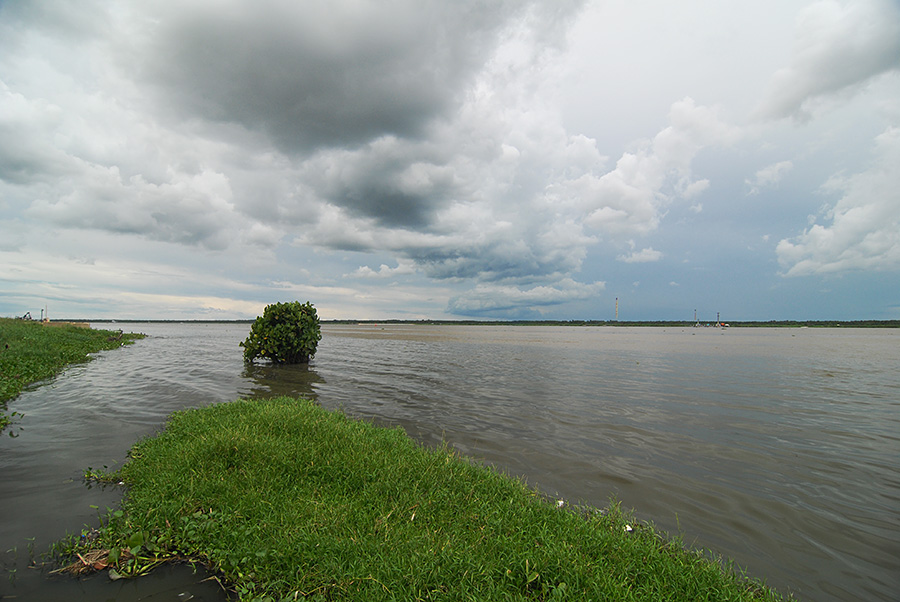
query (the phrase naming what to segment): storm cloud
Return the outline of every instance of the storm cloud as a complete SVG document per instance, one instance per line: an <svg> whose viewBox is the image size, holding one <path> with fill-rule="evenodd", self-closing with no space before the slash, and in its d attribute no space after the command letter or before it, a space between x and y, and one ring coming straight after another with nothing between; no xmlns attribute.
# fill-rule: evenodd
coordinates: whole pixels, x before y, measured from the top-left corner
<svg viewBox="0 0 900 602"><path fill-rule="evenodd" d="M182 315L249 317L274 297L303 294L318 304L326 317L552 316L593 318L600 298L622 296L623 305L679 315L700 297L738 304L747 311L774 311L833 275L898 271L896 152L900 117L900 8L888 0L770 2L733 12L692 2L641 9L629 3L567 0L326 2L260 1L68 2L0 3L0 258L1 304L9 314L47 297L81 315L121 307L139 317ZM729 286L784 292L770 300L725 293ZM771 42L748 53L747 44L762 37L764 27ZM736 266L749 271L726 286Z"/></svg>
<svg viewBox="0 0 900 602"><path fill-rule="evenodd" d="M145 88L156 92L156 102L172 109L177 117L235 124L265 133L284 152L302 154L321 147L357 146L383 136L420 138L431 121L454 110L461 95L496 45L500 30L530 7L520 2L426 2L396 0L374 3L341 1L304 3L266 0L251 4L242 2L150 3L140 9L145 28L122 41L124 68L135 68Z"/></svg>

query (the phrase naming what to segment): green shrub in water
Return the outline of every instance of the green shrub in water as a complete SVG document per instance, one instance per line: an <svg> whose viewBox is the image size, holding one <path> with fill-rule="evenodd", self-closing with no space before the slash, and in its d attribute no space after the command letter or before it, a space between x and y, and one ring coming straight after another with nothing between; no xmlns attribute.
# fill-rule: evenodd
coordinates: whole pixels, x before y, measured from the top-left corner
<svg viewBox="0 0 900 602"><path fill-rule="evenodd" d="M308 363L315 353L318 342L321 338L319 320L314 306L308 302L302 305L299 301L270 304L265 308L262 316L257 317L246 340L239 344L244 348L244 360L251 363L258 358L264 358L276 363Z"/></svg>

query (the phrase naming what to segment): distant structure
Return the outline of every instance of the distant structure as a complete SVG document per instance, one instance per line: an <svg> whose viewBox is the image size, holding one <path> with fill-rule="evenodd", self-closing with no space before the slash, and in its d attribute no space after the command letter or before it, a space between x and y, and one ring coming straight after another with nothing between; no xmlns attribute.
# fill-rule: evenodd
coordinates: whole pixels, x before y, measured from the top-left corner
<svg viewBox="0 0 900 602"><path fill-rule="evenodd" d="M616 297L615 302L615 321L618 321L618 297Z"/></svg>
<svg viewBox="0 0 900 602"><path fill-rule="evenodd" d="M730 325L721 321L720 312L717 312L717 315L715 324L707 323L701 324L698 319L697 312L697 308L694 311L694 327L705 327L726 328L730 326Z"/></svg>

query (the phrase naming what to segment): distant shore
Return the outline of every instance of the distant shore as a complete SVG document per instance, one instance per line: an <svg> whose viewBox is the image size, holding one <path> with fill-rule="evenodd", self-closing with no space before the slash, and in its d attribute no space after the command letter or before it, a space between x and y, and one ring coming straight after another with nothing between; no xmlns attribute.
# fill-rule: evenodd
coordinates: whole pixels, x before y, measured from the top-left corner
<svg viewBox="0 0 900 602"><path fill-rule="evenodd" d="M321 320L321 324L356 325L436 325L491 326L584 326L631 327L716 327L716 321L678 321L572 320L520 320L498 321L466 320L404 320L400 319L368 320L340 319L336 320ZM726 327L736 327L821 328L843 327L848 328L900 328L900 320L784 320L752 321L735 320L726 322ZM166 319L72 319L65 322L104 323L198 323L221 324L251 324L254 320L204 320L186 319L182 320Z"/></svg>

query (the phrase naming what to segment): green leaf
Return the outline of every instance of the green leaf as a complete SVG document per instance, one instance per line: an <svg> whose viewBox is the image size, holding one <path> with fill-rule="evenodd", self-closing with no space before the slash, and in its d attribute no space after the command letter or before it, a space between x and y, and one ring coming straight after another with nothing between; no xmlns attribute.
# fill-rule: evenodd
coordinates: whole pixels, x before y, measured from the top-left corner
<svg viewBox="0 0 900 602"><path fill-rule="evenodd" d="M269 305L265 308L262 316L257 317L246 340L239 345L244 348L244 360L250 363L259 357L269 359L276 363L306 363L315 353L321 335L318 317L315 309L310 302L303 304L296 301L288 303L278 303Z"/></svg>
<svg viewBox="0 0 900 602"><path fill-rule="evenodd" d="M141 532L133 532L126 540L126 546L132 550L132 553L136 553L135 550L136 548L139 552L140 547L144 544L145 540L144 534Z"/></svg>

